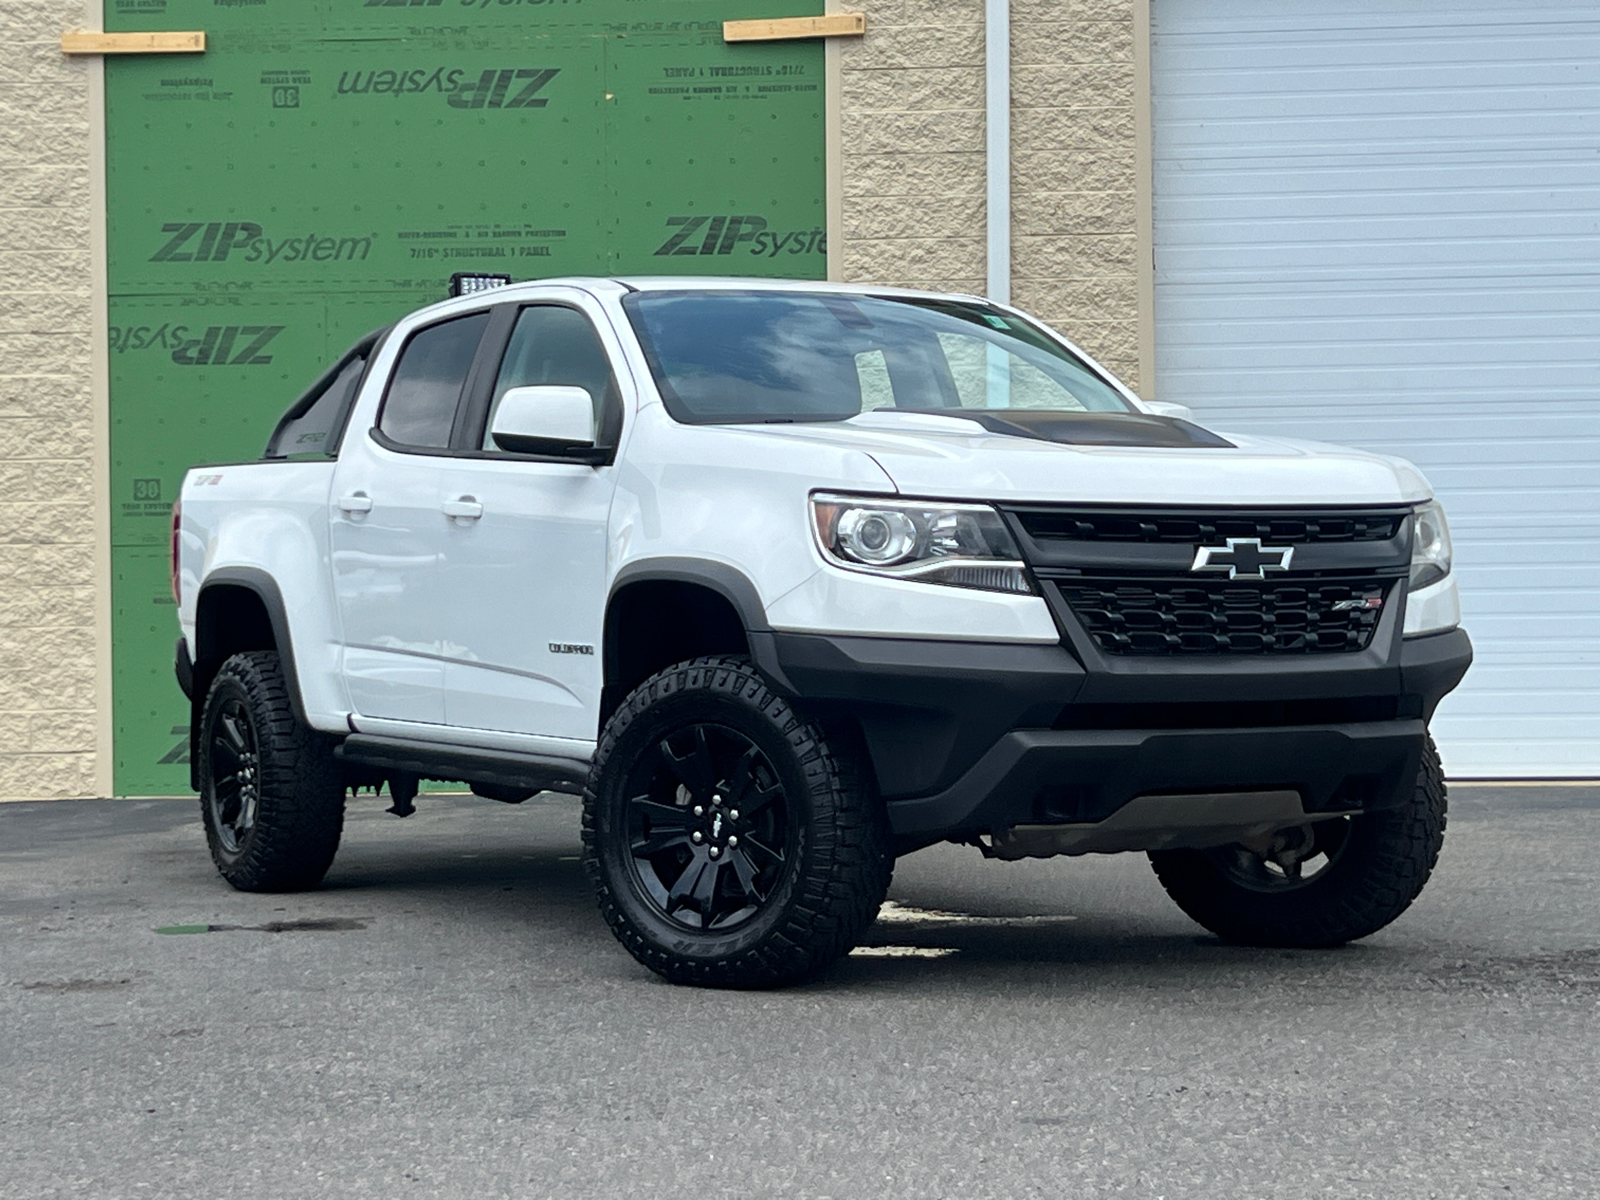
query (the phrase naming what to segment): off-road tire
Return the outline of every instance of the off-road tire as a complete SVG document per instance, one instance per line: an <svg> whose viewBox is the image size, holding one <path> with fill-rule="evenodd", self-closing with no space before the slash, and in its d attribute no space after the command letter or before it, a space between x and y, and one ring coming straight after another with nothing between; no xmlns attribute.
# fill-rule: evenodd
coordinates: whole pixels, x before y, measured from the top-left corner
<svg viewBox="0 0 1600 1200"><path fill-rule="evenodd" d="M1249 946L1300 948L1328 948L1370 935L1399 917L1421 893L1438 859L1445 831L1447 810L1446 786L1436 749L1430 737L1426 743L1413 794L1401 806L1351 818L1347 843L1325 870L1299 888L1275 892L1252 891L1227 876L1214 851L1176 850L1149 854L1157 878L1178 906L1196 922L1228 941Z"/></svg>
<svg viewBox="0 0 1600 1200"><path fill-rule="evenodd" d="M294 715L278 654L270 650L235 654L223 663L210 685L202 711L197 748L201 811L211 855L220 874L234 887L242 891L279 892L312 889L319 884L334 858L342 831L345 787L333 753L334 740L303 725ZM214 739L227 736L218 728L226 715L237 725L241 714L247 719L254 750L255 811L252 825L242 832L223 819L229 807L217 800L217 765L226 763L226 752L213 749Z"/></svg>
<svg viewBox="0 0 1600 1200"><path fill-rule="evenodd" d="M875 918L888 889L893 863L886 816L864 759L846 728L825 730L801 715L768 687L745 658L702 657L667 668L635 688L606 723L583 797L583 860L604 917L621 943L639 962L670 982L724 988L772 988L813 977L846 954ZM628 782L666 752L667 740L701 728L729 730L758 748L782 785L782 803L793 808L797 842L776 883L750 917L729 930L684 928L650 895L635 857Z"/></svg>

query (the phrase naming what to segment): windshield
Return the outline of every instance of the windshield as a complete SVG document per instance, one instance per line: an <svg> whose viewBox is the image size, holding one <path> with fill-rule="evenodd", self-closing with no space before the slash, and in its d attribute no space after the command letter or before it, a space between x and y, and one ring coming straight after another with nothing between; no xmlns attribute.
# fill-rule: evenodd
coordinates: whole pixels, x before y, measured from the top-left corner
<svg viewBox="0 0 1600 1200"><path fill-rule="evenodd" d="M671 416L684 423L839 421L873 410L926 411L955 410L1129 413L1132 409L1112 384L1033 324L978 302L768 291L665 291L631 293L623 301Z"/></svg>

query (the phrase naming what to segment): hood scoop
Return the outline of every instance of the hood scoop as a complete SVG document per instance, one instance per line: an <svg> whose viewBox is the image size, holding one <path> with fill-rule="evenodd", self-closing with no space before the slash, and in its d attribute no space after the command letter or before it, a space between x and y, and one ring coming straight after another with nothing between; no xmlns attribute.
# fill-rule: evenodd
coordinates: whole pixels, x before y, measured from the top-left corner
<svg viewBox="0 0 1600 1200"><path fill-rule="evenodd" d="M1233 448L1234 444L1188 420L1137 413L1119 413L1007 410L1003 413L982 410L919 409L914 412L973 421L991 433L1080 446L1179 448Z"/></svg>

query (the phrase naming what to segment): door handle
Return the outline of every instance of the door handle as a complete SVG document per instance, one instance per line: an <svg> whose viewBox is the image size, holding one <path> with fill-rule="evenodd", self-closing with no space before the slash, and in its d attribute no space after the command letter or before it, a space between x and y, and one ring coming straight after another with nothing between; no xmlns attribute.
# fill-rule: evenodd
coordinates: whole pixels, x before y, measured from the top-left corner
<svg viewBox="0 0 1600 1200"><path fill-rule="evenodd" d="M441 511L448 517L454 520L475 520L481 517L483 513L483 505L472 496L469 495L446 501L441 505Z"/></svg>
<svg viewBox="0 0 1600 1200"><path fill-rule="evenodd" d="M355 514L371 512L373 505L371 498L364 492L358 492L341 497L338 502L339 509L347 514Z"/></svg>

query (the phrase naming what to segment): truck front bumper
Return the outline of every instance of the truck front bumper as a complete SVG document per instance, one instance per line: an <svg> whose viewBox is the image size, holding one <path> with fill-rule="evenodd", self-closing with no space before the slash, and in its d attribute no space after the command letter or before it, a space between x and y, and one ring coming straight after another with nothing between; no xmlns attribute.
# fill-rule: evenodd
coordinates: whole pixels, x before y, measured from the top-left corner
<svg viewBox="0 0 1600 1200"><path fill-rule="evenodd" d="M1296 794L1306 814L1375 810L1400 804L1414 784L1433 708L1460 680L1471 661L1471 645L1463 630L1425 637L1393 640L1357 654L1288 659L1130 660L1086 665L1061 645L921 641L783 633L752 634L752 654L772 685L816 713L847 715L861 727L900 853L947 838L965 839L1025 826L1101 826L1138 796L1192 797L1197 830L1227 811L1227 795ZM1136 848L1090 837L1085 848Z"/></svg>

